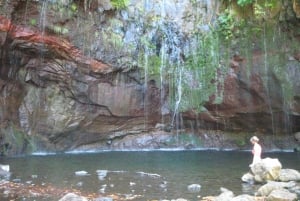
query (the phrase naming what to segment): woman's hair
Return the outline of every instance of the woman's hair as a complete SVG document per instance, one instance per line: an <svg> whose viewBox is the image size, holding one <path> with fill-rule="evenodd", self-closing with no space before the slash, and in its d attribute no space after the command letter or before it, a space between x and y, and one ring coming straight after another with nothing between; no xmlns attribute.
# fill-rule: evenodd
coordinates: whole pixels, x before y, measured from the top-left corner
<svg viewBox="0 0 300 201"><path fill-rule="evenodd" d="M259 142L259 138L255 136L254 136L252 137L251 137L250 141L253 142Z"/></svg>

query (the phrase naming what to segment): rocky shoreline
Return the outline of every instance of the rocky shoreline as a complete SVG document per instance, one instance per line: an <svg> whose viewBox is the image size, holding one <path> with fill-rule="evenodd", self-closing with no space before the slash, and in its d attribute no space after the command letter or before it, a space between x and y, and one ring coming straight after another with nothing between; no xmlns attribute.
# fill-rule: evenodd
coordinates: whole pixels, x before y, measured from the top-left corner
<svg viewBox="0 0 300 201"><path fill-rule="evenodd" d="M257 133L249 133L245 132L241 133L236 133L211 130L201 130L194 132L188 129L183 129L179 131L175 131L170 132L163 129L156 129L152 131L128 134L119 134L118 136L114 136L107 140L91 144L84 144L66 151L75 152L82 152L115 151L125 151L162 150L218 150L222 151L233 150L237 150L246 151L251 150L251 144L249 141L252 135L257 135L261 140L263 152L272 152L276 151L283 152L294 152L300 151L300 133L292 134L288 136L278 135L269 135Z"/></svg>

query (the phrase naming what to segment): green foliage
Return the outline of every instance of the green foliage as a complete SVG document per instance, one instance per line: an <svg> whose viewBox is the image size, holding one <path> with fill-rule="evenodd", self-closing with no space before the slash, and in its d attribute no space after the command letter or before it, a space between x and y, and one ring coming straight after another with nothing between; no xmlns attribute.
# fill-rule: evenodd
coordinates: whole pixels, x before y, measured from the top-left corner
<svg viewBox="0 0 300 201"><path fill-rule="evenodd" d="M37 20L33 18L31 18L29 23L30 23L31 26L33 26L37 25Z"/></svg>
<svg viewBox="0 0 300 201"><path fill-rule="evenodd" d="M236 139L235 142L236 145L240 147L244 147L246 144L246 140L244 139Z"/></svg>
<svg viewBox="0 0 300 201"><path fill-rule="evenodd" d="M281 2L277 0L262 0L264 1L260 1L254 4L254 15L256 19L260 20L262 19L267 20L271 19L278 14L281 9Z"/></svg>
<svg viewBox="0 0 300 201"><path fill-rule="evenodd" d="M197 33L198 46L191 55L188 55L184 64L184 70L182 74L182 83L178 83L179 75L178 71L174 70L173 73L175 76L175 80L169 81L172 83L170 100L172 105L174 105L176 100L178 100L178 85L181 84L181 89L182 93L181 100L179 107L179 111L183 111L187 110L192 109L198 112L202 112L206 109L202 106L209 100L210 95L216 94L216 99L222 101L222 96L217 96L223 93L216 93L217 89L218 81L216 80L217 72L220 68L219 61L220 61L219 48L219 42L217 33L213 32L203 34Z"/></svg>
<svg viewBox="0 0 300 201"><path fill-rule="evenodd" d="M253 0L237 0L237 4L242 7L244 7L253 3Z"/></svg>
<svg viewBox="0 0 300 201"><path fill-rule="evenodd" d="M124 9L128 6L129 2L129 0L111 0L111 3L114 8L118 10Z"/></svg>
<svg viewBox="0 0 300 201"><path fill-rule="evenodd" d="M146 49L150 51L154 50L155 49L155 45L152 43L150 39L145 36L141 36L140 41L141 45L145 48L143 49Z"/></svg>
<svg viewBox="0 0 300 201"><path fill-rule="evenodd" d="M235 21L233 16L228 10L224 10L226 11L221 14L220 14L217 20L218 24L218 31L221 36L227 40L231 39L233 36L233 30L235 27Z"/></svg>
<svg viewBox="0 0 300 201"><path fill-rule="evenodd" d="M50 3L50 8L56 12L57 16L57 17L66 18L70 18L74 16L78 11L78 5L76 3L66 4L60 1L55 1L54 3L53 1L51 5Z"/></svg>
<svg viewBox="0 0 300 201"><path fill-rule="evenodd" d="M62 35L69 33L69 30L66 28L61 26L53 25L54 26L50 27L56 34L64 34Z"/></svg>
<svg viewBox="0 0 300 201"><path fill-rule="evenodd" d="M160 71L161 64L162 62L160 57L156 55L153 55L149 57L149 66L151 66L151 70L150 68L149 71L150 75L159 75Z"/></svg>
<svg viewBox="0 0 300 201"><path fill-rule="evenodd" d="M184 62L175 62L169 61L168 50L163 51L157 54L156 43L152 38L148 38L147 35L141 37L139 43L141 46L139 49L138 65L145 71L144 75L152 78L150 79L165 80L169 83L169 101L170 105L175 106L177 101L179 102L178 112L192 109L198 112L205 110L204 103L206 103L211 95L216 93L217 91L218 80L216 79L218 70L220 70L219 57L219 46L218 33L210 31L203 33L196 32L194 36L197 44L198 44L197 48L185 55L186 57ZM215 100L219 102L223 101L222 93L217 93ZM163 41L166 37L164 32L160 32L160 40Z"/></svg>
<svg viewBox="0 0 300 201"><path fill-rule="evenodd" d="M160 73L160 69L163 61L162 60L160 56L155 53L156 47L154 43L146 36L142 36L141 38L140 36L140 44L142 47L142 52L141 50L138 59L139 66L141 66L147 71L146 73L150 76L158 76Z"/></svg>
<svg viewBox="0 0 300 201"><path fill-rule="evenodd" d="M77 12L78 10L78 6L74 3L72 3L70 7L70 8L73 12Z"/></svg>
<svg viewBox="0 0 300 201"><path fill-rule="evenodd" d="M282 5L282 1L274 0L223 0L223 4L225 7L225 11L229 9L231 13L234 13L234 16L237 20L241 17L248 20L259 19L257 20L264 19L271 19L278 14L281 9ZM249 19L250 15L253 18Z"/></svg>
<svg viewBox="0 0 300 201"><path fill-rule="evenodd" d="M199 147L203 146L203 143L200 138L192 134L183 133L179 133L181 134L175 135L165 143L167 144L165 145L170 146L186 146Z"/></svg>
<svg viewBox="0 0 300 201"><path fill-rule="evenodd" d="M271 22L274 17L277 16L281 9L282 4L281 1L273 0L262 0L258 1L250 0L229 0L223 1L224 7L223 11L219 15L217 21L217 32L219 33L220 37L228 41L237 38L243 39L241 38L245 35L244 31L249 32L245 34L253 33L254 34L260 34L262 25L266 21ZM252 30L249 29L250 26Z"/></svg>
<svg viewBox="0 0 300 201"><path fill-rule="evenodd" d="M275 8L278 4L279 3L281 2L277 0L258 0L260 1L256 0L228 0L226 1L225 2L230 4L234 2L236 2L237 5L241 7L245 7L250 5L254 6L252 5L260 5L263 10L266 9L271 8Z"/></svg>

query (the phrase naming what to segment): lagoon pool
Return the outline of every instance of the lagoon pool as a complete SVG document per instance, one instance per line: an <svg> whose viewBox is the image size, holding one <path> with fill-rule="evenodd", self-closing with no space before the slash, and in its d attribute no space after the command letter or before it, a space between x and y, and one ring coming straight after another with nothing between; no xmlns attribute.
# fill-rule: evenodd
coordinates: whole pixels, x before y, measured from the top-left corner
<svg viewBox="0 0 300 201"><path fill-rule="evenodd" d="M241 176L249 170L248 167L251 161L251 155L250 151L222 151L202 150L200 151L127 151L123 152L119 151L92 153L61 154L49 155L36 155L17 157L4 157L0 158L0 164L9 164L11 173L9 180L18 184L35 186L35 187L51 185L53 188L62 189L73 189L79 192L96 196L106 196L117 195L123 198L135 200L152 200L184 198L190 200L199 200L200 197L220 194L220 188L224 187L232 191L237 195L243 193L252 194L259 186L241 183ZM291 168L300 171L300 153L292 152L271 152L267 153L263 153L263 157L278 158L282 164L284 168ZM36 196L33 198L19 196L18 200L58 200L56 196L50 197ZM192 184L198 184L202 186L199 192L190 192L187 187ZM2 189L0 196L1 200L9 199Z"/></svg>

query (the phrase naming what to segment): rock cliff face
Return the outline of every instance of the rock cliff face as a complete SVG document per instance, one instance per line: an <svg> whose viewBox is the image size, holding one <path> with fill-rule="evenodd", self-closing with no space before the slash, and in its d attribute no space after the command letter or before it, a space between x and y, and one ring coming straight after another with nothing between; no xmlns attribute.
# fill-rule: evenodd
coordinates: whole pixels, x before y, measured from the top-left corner
<svg viewBox="0 0 300 201"><path fill-rule="evenodd" d="M188 148L199 147L218 146L220 142L203 144L205 139L216 140L201 129L248 133L282 134L287 135L300 130L300 92L298 52L286 46L282 50L262 48L253 43L250 56L239 51L244 48L236 44L237 49L230 50L228 61L216 62L225 66L221 73L216 74L216 80L211 80L216 86L216 92L202 95L210 97L203 104L201 112L192 107L179 110L182 94L180 82L171 87L170 79L164 70L165 65L173 64L176 68L167 70L177 75L192 75L181 67L196 44L192 34L196 31L205 33L214 22L220 1L168 1L164 3L160 1L143 2L132 0L126 10L115 10L109 2L93 0L87 1L12 1L0 1L1 10L0 23L0 119L1 150L3 154L17 154L33 151L57 151L115 149L170 148L180 146ZM282 21L297 25L296 9L288 4L285 11L286 16ZM292 32L283 44L298 43L299 33ZM267 63L273 57L283 60L281 64ZM281 65L285 71L275 72L271 65ZM192 132L191 140L184 141L179 137ZM153 64L159 67L158 73L150 73L155 70ZM178 77L188 82L188 76ZM162 59L155 64L153 57ZM285 80L290 81L287 87Z"/></svg>

